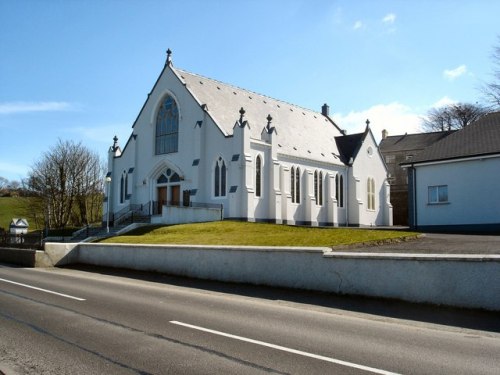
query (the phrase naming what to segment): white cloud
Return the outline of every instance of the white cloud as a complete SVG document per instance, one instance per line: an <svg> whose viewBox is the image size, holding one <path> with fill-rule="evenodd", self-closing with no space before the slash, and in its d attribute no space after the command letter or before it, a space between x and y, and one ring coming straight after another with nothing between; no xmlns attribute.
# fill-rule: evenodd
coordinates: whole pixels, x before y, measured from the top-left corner
<svg viewBox="0 0 500 375"><path fill-rule="evenodd" d="M434 108L439 108L447 106L451 104L453 104L457 103L456 101L446 96L445 96L439 100L432 105L431 107Z"/></svg>
<svg viewBox="0 0 500 375"><path fill-rule="evenodd" d="M394 102L389 104L379 104L358 112L351 112L345 115L341 114L335 114L332 116L334 120L342 129L346 129L348 134L363 132L366 127L366 120L370 120L370 127L377 141L380 141L382 130L386 129L390 135L396 135L408 133L416 133L420 132L421 114L417 113L407 106L398 102Z"/></svg>
<svg viewBox="0 0 500 375"><path fill-rule="evenodd" d="M356 21L353 27L354 30L357 30L362 28L363 26L363 25L362 21L358 21L360 20Z"/></svg>
<svg viewBox="0 0 500 375"><path fill-rule="evenodd" d="M392 24L394 23L396 19L396 15L393 13L388 13L382 20L382 22L386 24Z"/></svg>
<svg viewBox="0 0 500 375"><path fill-rule="evenodd" d="M457 67L458 68L448 70L444 70L443 75L445 78L451 81L452 81L466 73L467 73L467 69L466 65L461 65Z"/></svg>
<svg viewBox="0 0 500 375"><path fill-rule="evenodd" d="M67 111L75 109L73 105L67 102L5 102L0 104L0 114L13 114L17 113L40 112L63 111Z"/></svg>

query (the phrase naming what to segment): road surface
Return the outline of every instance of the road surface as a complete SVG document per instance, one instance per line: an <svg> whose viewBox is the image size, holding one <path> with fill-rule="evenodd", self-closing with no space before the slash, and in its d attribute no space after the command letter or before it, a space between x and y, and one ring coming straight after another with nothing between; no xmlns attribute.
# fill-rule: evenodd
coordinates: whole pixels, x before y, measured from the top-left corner
<svg viewBox="0 0 500 375"><path fill-rule="evenodd" d="M470 328L412 319L403 313L398 317L365 312L360 309L338 308L330 306L328 301L344 301L339 297L249 286L242 286L136 273L128 274L100 269L26 269L0 265L0 372L10 374L281 374L500 374L500 334L493 313L464 312L468 317L463 320ZM439 314L440 309L429 307L423 315ZM361 304L382 306L376 299ZM448 316L452 321L454 312L447 311ZM418 307L414 305L414 315L418 316ZM475 321L481 329L474 329ZM494 323L489 329L488 320ZM413 305L405 305L407 311Z"/></svg>

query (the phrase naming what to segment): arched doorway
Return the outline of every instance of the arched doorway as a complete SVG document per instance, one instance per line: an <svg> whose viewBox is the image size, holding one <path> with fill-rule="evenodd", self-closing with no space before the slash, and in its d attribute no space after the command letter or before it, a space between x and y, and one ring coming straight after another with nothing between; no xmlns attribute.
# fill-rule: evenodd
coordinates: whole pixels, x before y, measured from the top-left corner
<svg viewBox="0 0 500 375"><path fill-rule="evenodd" d="M159 176L156 181L157 205L157 214L161 214L164 205L169 205L178 206L181 204L180 185L181 180L179 175L171 169L169 168Z"/></svg>

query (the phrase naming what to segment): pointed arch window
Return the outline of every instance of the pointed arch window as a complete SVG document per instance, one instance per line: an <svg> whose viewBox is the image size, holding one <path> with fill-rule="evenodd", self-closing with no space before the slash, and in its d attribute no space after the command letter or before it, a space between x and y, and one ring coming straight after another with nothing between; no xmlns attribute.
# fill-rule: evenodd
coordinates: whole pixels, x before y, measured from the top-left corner
<svg viewBox="0 0 500 375"><path fill-rule="evenodd" d="M341 174L337 174L335 179L336 187L336 194L337 206L340 207L344 207L344 188L343 175Z"/></svg>
<svg viewBox="0 0 500 375"><path fill-rule="evenodd" d="M224 161L220 156L216 163L214 173L214 193L215 197L226 196L226 181L227 169Z"/></svg>
<svg viewBox="0 0 500 375"><path fill-rule="evenodd" d="M178 136L179 116L177 104L171 96L167 95L163 100L157 114L156 121L156 128L155 151L155 155L177 152L178 150Z"/></svg>
<svg viewBox="0 0 500 375"><path fill-rule="evenodd" d="M323 204L323 175L321 171L315 171L314 176L314 193L316 205L322 206Z"/></svg>
<svg viewBox="0 0 500 375"><path fill-rule="evenodd" d="M291 189L292 203L300 203L300 168L298 167L292 167L291 170Z"/></svg>
<svg viewBox="0 0 500 375"><path fill-rule="evenodd" d="M375 183L374 178L369 177L367 180L367 206L368 210L375 210Z"/></svg>
<svg viewBox="0 0 500 375"><path fill-rule="evenodd" d="M255 174L255 194L257 197L261 197L261 176L262 162L261 157L259 154L256 159Z"/></svg>

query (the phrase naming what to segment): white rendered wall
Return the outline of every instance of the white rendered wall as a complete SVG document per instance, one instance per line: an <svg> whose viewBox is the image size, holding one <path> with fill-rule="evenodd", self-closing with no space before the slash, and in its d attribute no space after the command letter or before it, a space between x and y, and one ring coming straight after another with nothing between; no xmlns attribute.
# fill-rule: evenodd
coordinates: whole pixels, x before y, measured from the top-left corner
<svg viewBox="0 0 500 375"><path fill-rule="evenodd" d="M418 225L448 225L500 223L500 157L487 159L418 166L416 170L417 176L417 207ZM440 185L448 185L448 203L442 204L428 204L428 186L437 186Z"/></svg>

